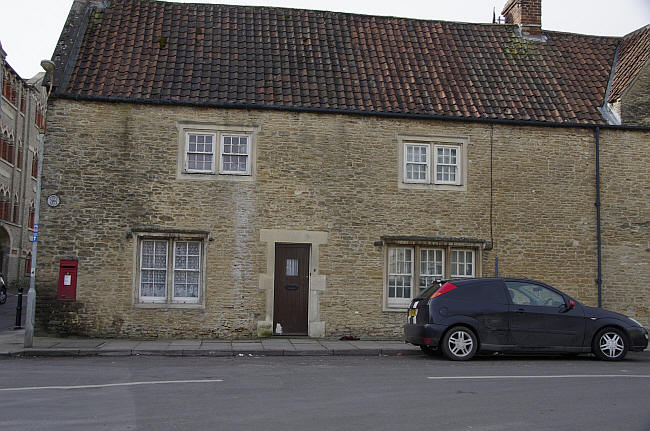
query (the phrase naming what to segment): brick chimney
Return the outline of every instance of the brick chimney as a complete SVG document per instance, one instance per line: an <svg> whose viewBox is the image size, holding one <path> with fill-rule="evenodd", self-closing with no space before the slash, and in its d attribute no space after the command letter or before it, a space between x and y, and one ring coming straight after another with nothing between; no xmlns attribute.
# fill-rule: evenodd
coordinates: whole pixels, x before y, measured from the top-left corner
<svg viewBox="0 0 650 431"><path fill-rule="evenodd" d="M507 24L515 24L519 25L523 36L535 37L536 38L541 37L541 0L508 0L502 12Z"/></svg>

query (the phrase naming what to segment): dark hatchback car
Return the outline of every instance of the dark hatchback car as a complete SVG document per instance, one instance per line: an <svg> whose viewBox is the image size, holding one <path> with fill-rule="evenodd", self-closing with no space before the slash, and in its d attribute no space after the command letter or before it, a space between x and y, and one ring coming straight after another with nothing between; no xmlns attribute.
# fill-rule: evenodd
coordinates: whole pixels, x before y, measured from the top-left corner
<svg viewBox="0 0 650 431"><path fill-rule="evenodd" d="M594 353L599 359L612 361L623 359L628 351L642 351L648 346L648 331L638 322L621 314L583 305L557 289L535 280L503 278L478 278L435 283L412 301L408 310L408 322L405 326L406 341L419 346L427 355L441 352L448 358L454 360L469 360L478 352L523 352Z"/></svg>

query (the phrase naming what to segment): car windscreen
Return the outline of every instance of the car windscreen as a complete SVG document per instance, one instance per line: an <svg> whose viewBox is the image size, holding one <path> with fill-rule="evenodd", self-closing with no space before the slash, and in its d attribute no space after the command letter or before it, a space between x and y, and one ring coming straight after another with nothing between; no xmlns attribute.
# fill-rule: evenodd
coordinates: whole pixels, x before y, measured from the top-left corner
<svg viewBox="0 0 650 431"><path fill-rule="evenodd" d="M436 290L438 290L443 283L444 282L440 281L438 282L434 282L428 287L418 295L416 299L422 299L429 298L433 295Z"/></svg>

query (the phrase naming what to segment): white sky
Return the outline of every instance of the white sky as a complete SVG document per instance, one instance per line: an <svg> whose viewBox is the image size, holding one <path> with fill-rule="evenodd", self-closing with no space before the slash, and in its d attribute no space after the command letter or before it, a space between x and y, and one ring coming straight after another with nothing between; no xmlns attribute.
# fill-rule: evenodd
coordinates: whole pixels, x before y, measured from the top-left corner
<svg viewBox="0 0 650 431"><path fill-rule="evenodd" d="M73 0L0 0L0 41L7 54L7 62L24 78L29 78L41 71L40 60L51 57L62 28ZM274 6L349 12L373 15L383 15L438 20L484 23L491 22L493 6L499 14L507 0L337 0L175 0L186 3L211 3ZM650 23L650 0L542 0L542 25L543 29L598 35L621 36Z"/></svg>

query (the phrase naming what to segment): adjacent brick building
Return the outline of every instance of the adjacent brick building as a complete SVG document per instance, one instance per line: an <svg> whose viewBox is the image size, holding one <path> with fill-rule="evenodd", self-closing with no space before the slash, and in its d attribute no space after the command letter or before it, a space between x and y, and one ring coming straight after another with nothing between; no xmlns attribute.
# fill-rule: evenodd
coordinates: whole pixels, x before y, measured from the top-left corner
<svg viewBox="0 0 650 431"><path fill-rule="evenodd" d="M529 277L549 282L589 305L602 304L649 324L650 123L625 105L647 97L646 66L624 68L620 116L608 97L618 81L616 58L623 44L647 42L647 36L599 37L537 30L510 13L507 24L469 24L275 8L131 1L75 1L53 58L57 66L48 112L39 251L37 323L40 330L108 336L247 338L281 333L328 337L344 335L367 337L400 336L407 302L423 285L440 278L503 275ZM55 194L61 203L49 207L45 199ZM74 295L61 300L61 288Z"/></svg>
<svg viewBox="0 0 650 431"><path fill-rule="evenodd" d="M35 194L40 130L44 127L45 115L45 96L41 85L43 74L39 74L28 80L21 78L6 61L6 54L0 43L0 86L2 90L0 101L0 270L7 283L24 280L31 273L31 240L34 223Z"/></svg>

